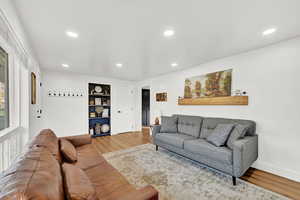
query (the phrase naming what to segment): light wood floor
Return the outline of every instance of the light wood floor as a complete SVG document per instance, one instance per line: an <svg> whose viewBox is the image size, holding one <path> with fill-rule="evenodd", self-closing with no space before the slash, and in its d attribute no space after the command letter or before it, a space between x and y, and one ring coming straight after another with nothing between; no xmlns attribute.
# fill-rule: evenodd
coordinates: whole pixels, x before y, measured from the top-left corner
<svg viewBox="0 0 300 200"><path fill-rule="evenodd" d="M261 187L281 194L290 198L300 200L300 183L266 172L252 168L251 167L242 178L242 179ZM111 136L99 137L93 140L94 145L99 151L103 153L121 150L147 143L151 143L151 136L149 135L149 131L146 127L142 132L133 132L127 133Z"/></svg>

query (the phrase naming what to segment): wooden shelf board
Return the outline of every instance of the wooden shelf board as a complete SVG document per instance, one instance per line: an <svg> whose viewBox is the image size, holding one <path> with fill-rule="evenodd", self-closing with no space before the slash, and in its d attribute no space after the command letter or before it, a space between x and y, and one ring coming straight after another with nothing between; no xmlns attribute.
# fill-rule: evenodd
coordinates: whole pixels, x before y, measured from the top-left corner
<svg viewBox="0 0 300 200"><path fill-rule="evenodd" d="M248 96L229 96L225 97L213 97L195 98L186 98L178 99L178 105L248 105Z"/></svg>

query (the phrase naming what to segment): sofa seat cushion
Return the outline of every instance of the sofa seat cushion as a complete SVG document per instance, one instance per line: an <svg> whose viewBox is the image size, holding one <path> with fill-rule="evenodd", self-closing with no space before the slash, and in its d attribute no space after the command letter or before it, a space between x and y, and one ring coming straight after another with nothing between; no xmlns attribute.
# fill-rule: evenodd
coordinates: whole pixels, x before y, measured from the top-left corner
<svg viewBox="0 0 300 200"><path fill-rule="evenodd" d="M198 139L196 140L188 140L184 142L184 148L186 151L200 155L208 159L214 160L225 163L229 165L232 165L233 161L233 155L232 150L226 147L217 147L203 139Z"/></svg>
<svg viewBox="0 0 300 200"><path fill-rule="evenodd" d="M132 192L136 190L135 189L120 173L105 160L105 161L100 164L85 170L85 172L94 186L97 194L97 197L102 200L114 200L118 198L116 197L120 197Z"/></svg>
<svg viewBox="0 0 300 200"><path fill-rule="evenodd" d="M184 142L184 141L189 140L193 140L196 138L194 137L189 135L176 133L160 133L155 136L155 140L171 145L172 145L178 148L183 148Z"/></svg>
<svg viewBox="0 0 300 200"><path fill-rule="evenodd" d="M181 133L195 137L199 137L200 135L200 131L203 119L202 117L198 116L179 115L178 115L173 115L178 117L178 132Z"/></svg>
<svg viewBox="0 0 300 200"><path fill-rule="evenodd" d="M88 169L100 164L104 161L105 161L104 157L99 153L97 151L92 144L88 144L76 148L77 154L77 162L74 164L78 167L84 170Z"/></svg>
<svg viewBox="0 0 300 200"><path fill-rule="evenodd" d="M64 177L64 186L66 194L68 200L98 200L95 189L89 178L87 176L85 172L81 169L72 164L66 163L62 164L62 169Z"/></svg>

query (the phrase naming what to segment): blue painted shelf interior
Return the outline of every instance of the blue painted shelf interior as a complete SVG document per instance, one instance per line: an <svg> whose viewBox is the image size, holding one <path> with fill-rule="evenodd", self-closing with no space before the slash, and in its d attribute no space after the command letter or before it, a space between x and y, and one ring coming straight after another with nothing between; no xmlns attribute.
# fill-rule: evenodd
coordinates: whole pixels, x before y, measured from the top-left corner
<svg viewBox="0 0 300 200"><path fill-rule="evenodd" d="M102 136L106 136L111 134L111 104L110 106L111 100L111 86L109 85L103 84L89 83L88 89L89 93L88 103L89 133L94 137ZM108 125L109 127L109 131L105 132L103 132L102 126L104 125ZM100 130L99 132L100 128L101 126L101 132Z"/></svg>

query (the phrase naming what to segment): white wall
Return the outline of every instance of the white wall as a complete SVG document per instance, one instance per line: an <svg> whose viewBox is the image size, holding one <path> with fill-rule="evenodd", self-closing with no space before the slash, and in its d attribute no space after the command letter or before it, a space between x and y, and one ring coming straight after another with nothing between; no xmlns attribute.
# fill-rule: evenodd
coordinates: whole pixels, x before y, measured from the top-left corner
<svg viewBox="0 0 300 200"><path fill-rule="evenodd" d="M212 117L239 118L253 120L257 122L257 132L259 136L259 158L254 167L296 180L300 182L300 155L299 146L300 136L299 132L300 112L299 108L300 96L300 86L299 82L300 68L300 38L295 39L253 51L203 64L197 67L147 80L138 83L138 91L140 92L142 87L149 84L151 88L151 123L153 123L155 115L160 109L164 115L171 115L176 113ZM222 70L233 68L233 89L239 89L246 90L249 94L250 102L248 106L177 106L177 100L178 96L183 96L185 78ZM164 103L157 103L154 98L156 92L164 92L168 92L168 102ZM140 130L141 120L141 102L138 102L139 108L136 114L136 123Z"/></svg>
<svg viewBox="0 0 300 200"><path fill-rule="evenodd" d="M83 134L88 133L88 83L92 83L111 84L111 118L112 134L131 131L134 130L133 113L136 112L134 106L134 95L133 90L134 84L133 82L99 77L88 76L72 73L53 72L49 71L42 71L43 81L43 127L46 128L51 128L59 136L66 136ZM48 97L48 90L84 92L84 97ZM117 112L121 110L121 114Z"/></svg>
<svg viewBox="0 0 300 200"><path fill-rule="evenodd" d="M16 11L13 5L11 0L0 0L1 7L0 8L0 17L4 24L1 24L1 31L3 31L5 36L4 38L0 37L0 46L6 50L9 54L10 86L10 103L11 129L15 129L19 127L23 127L26 131L29 137L31 137L37 133L37 130L33 128L38 126L39 123L36 120L36 109L41 107L41 103L38 99L38 104L34 105L30 105L30 79L28 78L31 72L34 72L37 76L37 80L40 81L39 70L39 66L36 60L26 35ZM20 55L16 53L15 49L11 44L16 42L25 52L27 58L30 62L25 64L20 61ZM37 88L37 96L41 95L40 94L40 88ZM6 27L10 27L7 29L10 31L7 31ZM7 34L10 36L7 39ZM9 42L7 41L9 38Z"/></svg>

